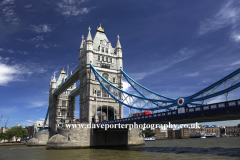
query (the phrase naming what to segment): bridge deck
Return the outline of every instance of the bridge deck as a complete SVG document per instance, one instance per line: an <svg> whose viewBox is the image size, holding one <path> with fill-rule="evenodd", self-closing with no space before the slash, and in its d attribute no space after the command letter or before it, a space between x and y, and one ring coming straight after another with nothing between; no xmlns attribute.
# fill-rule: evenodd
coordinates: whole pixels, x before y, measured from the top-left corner
<svg viewBox="0 0 240 160"><path fill-rule="evenodd" d="M190 108L186 108L186 113L178 113L178 110L175 110L166 112L158 113L147 115L135 117L125 118L121 119L102 122L100 123L107 124L113 124L117 123L126 124L130 124L135 122L140 124L143 123L148 123L165 124L170 122L176 124L183 124L190 123L203 122L220 121L231 120L235 120L240 119L240 99L237 100L236 100L225 102L218 103L207 105L194 107Z"/></svg>
<svg viewBox="0 0 240 160"><path fill-rule="evenodd" d="M61 85L57 88L56 89L53 94L55 95L59 95L72 85L74 83L79 80L79 74L78 69L75 73L68 78L66 80L64 83L60 84Z"/></svg>

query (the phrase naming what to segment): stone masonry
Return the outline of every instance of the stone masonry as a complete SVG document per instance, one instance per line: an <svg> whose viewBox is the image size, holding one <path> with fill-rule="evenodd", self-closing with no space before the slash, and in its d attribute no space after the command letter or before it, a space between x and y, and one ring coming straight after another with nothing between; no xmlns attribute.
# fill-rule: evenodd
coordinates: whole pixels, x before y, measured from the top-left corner
<svg viewBox="0 0 240 160"><path fill-rule="evenodd" d="M93 40L90 31L90 26L89 31L86 41L82 36L82 40L79 51L79 61L80 95L80 123L91 122L98 122L102 120L97 117L97 111L101 111L107 113L108 109L108 119L111 120L121 118L123 117L123 108L121 104L112 99L100 85L90 68L90 61L101 75L106 79L119 88L123 88L122 79L122 75L119 68L123 67L122 62L122 50L118 36L117 46L114 49L105 34L104 30L100 26L97 30Z"/></svg>

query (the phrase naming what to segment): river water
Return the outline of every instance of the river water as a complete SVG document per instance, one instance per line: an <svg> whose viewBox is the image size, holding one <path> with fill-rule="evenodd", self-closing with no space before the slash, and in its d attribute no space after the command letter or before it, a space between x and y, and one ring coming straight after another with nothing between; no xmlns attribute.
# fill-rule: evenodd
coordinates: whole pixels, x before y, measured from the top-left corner
<svg viewBox="0 0 240 160"><path fill-rule="evenodd" d="M79 159L88 160L93 159L97 160L114 159L124 160L127 159L131 160L138 159L158 159L169 160L173 159L175 160L182 159L187 160L192 159L196 160L207 159L217 159L215 160L224 159L240 159L240 137L222 137L224 138L188 139L164 140L149 141L144 145L139 146L123 147L115 147L100 149L96 148L76 149L52 150L46 150L46 146L34 147L27 147L24 145L0 146L0 160L4 160L8 159L15 160L34 160L32 159L41 160L47 159L62 160L70 160Z"/></svg>

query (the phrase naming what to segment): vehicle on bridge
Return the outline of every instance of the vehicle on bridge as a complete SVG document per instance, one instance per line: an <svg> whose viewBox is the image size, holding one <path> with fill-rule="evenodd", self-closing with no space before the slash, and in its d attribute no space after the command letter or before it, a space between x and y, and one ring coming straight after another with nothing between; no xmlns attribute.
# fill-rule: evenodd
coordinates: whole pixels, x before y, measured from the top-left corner
<svg viewBox="0 0 240 160"><path fill-rule="evenodd" d="M148 115L152 114L151 111L145 111L143 112L135 113L131 113L129 117L136 117L141 116Z"/></svg>

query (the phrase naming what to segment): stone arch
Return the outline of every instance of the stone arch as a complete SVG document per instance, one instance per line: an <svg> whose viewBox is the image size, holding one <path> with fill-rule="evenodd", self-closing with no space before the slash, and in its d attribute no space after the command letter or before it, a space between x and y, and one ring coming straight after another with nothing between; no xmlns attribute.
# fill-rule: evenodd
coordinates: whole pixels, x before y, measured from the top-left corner
<svg viewBox="0 0 240 160"><path fill-rule="evenodd" d="M116 119L118 114L118 111L115 107L115 114L114 113L114 107L112 106L108 106L108 107L105 105L103 105L102 108L102 112L104 112L107 116L107 107L108 109L108 120L114 120L114 114L115 116L115 120ZM97 111L101 111L101 106L98 106L97 109ZM99 120L100 122L100 119Z"/></svg>

